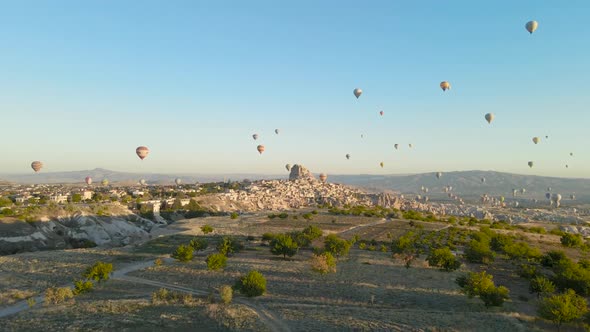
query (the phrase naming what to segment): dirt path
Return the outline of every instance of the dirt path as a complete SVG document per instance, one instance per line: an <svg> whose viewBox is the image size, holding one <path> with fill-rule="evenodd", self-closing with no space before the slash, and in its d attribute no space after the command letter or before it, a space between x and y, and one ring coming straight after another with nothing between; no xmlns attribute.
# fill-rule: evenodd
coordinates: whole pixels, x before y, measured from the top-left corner
<svg viewBox="0 0 590 332"><path fill-rule="evenodd" d="M137 262L123 266L111 274L112 279L153 286L201 296L205 296L209 295L209 291L188 288L182 286L126 275L129 273L154 266L154 260ZM250 308L258 314L262 322L272 331L283 331L287 332L291 330L280 318L261 305L249 300L242 298L235 298L233 303L238 303L246 306ZM16 314L30 308L26 301L22 301L13 305L0 309L0 318ZM41 305L45 300L43 295L35 297L35 306ZM173 261L170 257L161 258L168 262ZM63 287L74 287L70 284Z"/></svg>
<svg viewBox="0 0 590 332"><path fill-rule="evenodd" d="M391 219L382 219L377 221L359 225L353 226L347 229L337 232L335 232L335 234L339 234L341 235L349 233L349 232L363 228L370 227L382 224L389 222L391 222Z"/></svg>

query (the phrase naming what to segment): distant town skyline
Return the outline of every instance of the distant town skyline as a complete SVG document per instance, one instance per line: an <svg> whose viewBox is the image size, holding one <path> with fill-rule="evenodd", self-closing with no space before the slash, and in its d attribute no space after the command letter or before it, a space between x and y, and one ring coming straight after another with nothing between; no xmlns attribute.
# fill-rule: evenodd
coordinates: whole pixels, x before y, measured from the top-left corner
<svg viewBox="0 0 590 332"><path fill-rule="evenodd" d="M590 178L590 142L587 79L590 75L590 28L584 22L590 14L590 2L577 0L564 2L512 1L477 2L467 1L373 1L366 3L339 1L280 3L272 1L231 2L177 1L110 1L66 1L41 2L23 1L4 4L0 17L0 33L5 44L0 55L0 111L3 126L0 132L0 173L32 173L30 163L36 159L45 163L42 172L105 169L138 173L195 174L286 174L285 164L303 164L315 173L344 174L411 174L436 171L489 170L530 175ZM147 145L152 152L142 162L135 154L136 146ZM538 20L539 28L532 36L523 27L528 20ZM491 112L497 116L491 125L484 120L484 114ZM450 81L452 89L443 93L439 82ZM356 87L364 90L359 100L352 93ZM267 148L261 156L255 149L259 143ZM542 140L537 145L531 141L536 135Z"/></svg>

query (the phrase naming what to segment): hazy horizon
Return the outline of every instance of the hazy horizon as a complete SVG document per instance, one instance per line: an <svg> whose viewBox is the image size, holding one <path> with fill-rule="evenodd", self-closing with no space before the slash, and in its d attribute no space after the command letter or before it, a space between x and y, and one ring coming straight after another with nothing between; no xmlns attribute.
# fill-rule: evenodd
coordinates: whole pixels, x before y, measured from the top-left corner
<svg viewBox="0 0 590 332"><path fill-rule="evenodd" d="M0 24L5 46L0 54L2 129L0 173L29 173L32 160L41 160L45 166L41 172L94 169L95 165L135 173L198 174L285 174L284 165L300 163L316 173L402 175L441 171L485 169L516 174L590 179L588 147L590 114L584 107L590 103L585 80L590 74L590 45L585 41L590 29L584 20L590 15L589 1L542 3L537 1L453 2L428 1L412 2L375 1L361 4L351 1L279 3L270 1L224 2L175 1L168 3L153 1L121 1L81 2L61 0L47 3L27 1L4 4ZM135 155L136 146L147 145L152 152L143 162ZM539 29L531 36L523 27L528 20L538 20ZM453 89L443 93L438 84L446 79ZM483 118L489 111L497 116L490 126ZM365 91L358 101L353 95L354 87ZM267 146L262 156L255 150L258 143ZM537 146L531 140L534 135L542 139ZM261 136L256 142L250 136L256 132Z"/></svg>

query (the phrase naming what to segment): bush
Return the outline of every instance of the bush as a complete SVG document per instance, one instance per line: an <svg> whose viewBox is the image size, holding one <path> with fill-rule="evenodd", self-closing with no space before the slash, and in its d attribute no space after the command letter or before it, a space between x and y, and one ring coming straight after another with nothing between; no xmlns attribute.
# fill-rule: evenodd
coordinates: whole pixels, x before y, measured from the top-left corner
<svg viewBox="0 0 590 332"><path fill-rule="evenodd" d="M251 270L247 275L242 277L237 280L235 286L234 284L234 289L249 297L262 296L266 291L266 280L262 274L255 270Z"/></svg>
<svg viewBox="0 0 590 332"><path fill-rule="evenodd" d="M311 268L312 270L321 274L336 273L336 260L332 254L328 252L325 252L320 254L314 254L311 259Z"/></svg>
<svg viewBox="0 0 590 332"><path fill-rule="evenodd" d="M509 298L508 293L509 295L509 290L503 286L499 286L489 290L481 294L480 293L480 298L484 303L485 307L496 306L501 306L505 300Z"/></svg>
<svg viewBox="0 0 590 332"><path fill-rule="evenodd" d="M72 291L69 287L63 287L59 288L55 287L49 287L45 292L45 303L52 304L60 304L66 302L66 301L74 298L74 295Z"/></svg>
<svg viewBox="0 0 590 332"><path fill-rule="evenodd" d="M78 295L92 290L94 285L91 281L85 280L87 281L82 280L78 280L74 282L75 286L73 292L74 295Z"/></svg>
<svg viewBox="0 0 590 332"><path fill-rule="evenodd" d="M364 250L366 247L366 243L364 242L360 242L358 246L359 249Z"/></svg>
<svg viewBox="0 0 590 332"><path fill-rule="evenodd" d="M194 304L194 299L191 294L185 294L177 292L173 292L168 290L164 288L162 288L152 293L151 300L152 304L172 304L179 303L187 305L190 304Z"/></svg>
<svg viewBox="0 0 590 332"><path fill-rule="evenodd" d="M99 282L108 280L110 275L113 270L113 265L110 263L105 263L100 261L91 266L86 269L82 276L87 279L94 280Z"/></svg>
<svg viewBox="0 0 590 332"><path fill-rule="evenodd" d="M484 271L477 273L472 272L465 276L457 277L456 282L469 297L479 296L484 303L486 307L493 306L501 306L506 299L508 299L509 290L503 286L496 287L493 281L493 277Z"/></svg>
<svg viewBox="0 0 590 332"><path fill-rule="evenodd" d="M269 233L264 233L262 236L262 240L265 241L270 241L274 239L276 235L277 234Z"/></svg>
<svg viewBox="0 0 590 332"><path fill-rule="evenodd" d="M222 269L226 267L227 260L226 256L220 253L216 253L208 255L206 261L208 269L214 271Z"/></svg>
<svg viewBox="0 0 590 332"><path fill-rule="evenodd" d="M213 232L213 230L214 230L212 226L208 225L204 225L201 227L201 231L205 234L208 234Z"/></svg>
<svg viewBox="0 0 590 332"><path fill-rule="evenodd" d="M175 251L176 252L172 253L171 257L181 262L187 262L192 260L193 258L193 248L189 245L179 245Z"/></svg>
<svg viewBox="0 0 590 332"><path fill-rule="evenodd" d="M554 266L553 270L555 274L553 281L560 290L572 289L577 293L584 296L590 295L590 271L583 268L579 265L574 263L570 260L563 260L558 265Z"/></svg>
<svg viewBox="0 0 590 332"><path fill-rule="evenodd" d="M527 279L532 279L536 277L538 273L538 269L537 266L529 264L521 264L517 272L520 277Z"/></svg>
<svg viewBox="0 0 590 332"><path fill-rule="evenodd" d="M574 234L566 233L561 236L560 241L563 246L570 247L577 247L581 245L582 243L582 239L580 235L578 234Z"/></svg>
<svg viewBox="0 0 590 332"><path fill-rule="evenodd" d="M529 289L530 293L536 293L538 298L541 294L545 294L552 293L555 291L555 286L550 280L543 276L538 276L530 280L530 282Z"/></svg>
<svg viewBox="0 0 590 332"><path fill-rule="evenodd" d="M198 238L194 238L189 242L189 246L195 251L199 251L204 250L208 247L208 241L204 239Z"/></svg>
<svg viewBox="0 0 590 332"><path fill-rule="evenodd" d="M531 248L527 243L523 242L517 242L504 246L503 251L512 259L539 259L542 255L540 251L536 248Z"/></svg>
<svg viewBox="0 0 590 332"><path fill-rule="evenodd" d="M233 290L231 286L227 285L222 285L219 289L219 294L222 301L226 305L231 303L233 296Z"/></svg>
<svg viewBox="0 0 590 332"><path fill-rule="evenodd" d="M539 304L538 313L543 318L558 324L558 328L563 323L572 321L581 318L588 311L586 299L578 295L572 290L568 290L564 293L543 298Z"/></svg>
<svg viewBox="0 0 590 332"><path fill-rule="evenodd" d="M237 212L232 212L230 215L230 219L238 219L239 215Z"/></svg>
<svg viewBox="0 0 590 332"><path fill-rule="evenodd" d="M306 220L311 220L313 219L313 215L310 213L306 213L301 216Z"/></svg>
<svg viewBox="0 0 590 332"><path fill-rule="evenodd" d="M285 219L288 218L288 214L284 212L282 213L281 213L277 216L281 219Z"/></svg>
<svg viewBox="0 0 590 332"><path fill-rule="evenodd" d="M438 267L446 271L453 271L458 269L462 264L458 261L449 248L442 248L440 249L436 249L430 253L430 255L426 258L430 266Z"/></svg>
<svg viewBox="0 0 590 332"><path fill-rule="evenodd" d="M244 249L244 245L240 242L230 237L224 237L217 247L218 252L222 254L227 256L232 254L237 253Z"/></svg>
<svg viewBox="0 0 590 332"><path fill-rule="evenodd" d="M569 259L566 255L565 252L561 251L553 250L554 251L549 251L548 253L541 257L541 264L545 267L547 267L551 268L559 264L563 261L569 261Z"/></svg>
<svg viewBox="0 0 590 332"><path fill-rule="evenodd" d="M156 258L154 261L154 265L157 267L163 265L163 261L164 262L161 258Z"/></svg>
<svg viewBox="0 0 590 332"><path fill-rule="evenodd" d="M329 252L338 257L348 255L351 245L347 240L341 239L335 234L331 234L326 237L324 242L325 250Z"/></svg>
<svg viewBox="0 0 590 332"><path fill-rule="evenodd" d="M493 262L495 256L488 243L483 241L472 240L468 245L465 250L465 257L469 262L474 263L479 263L488 264Z"/></svg>
<svg viewBox="0 0 590 332"><path fill-rule="evenodd" d="M290 257L294 256L297 252L299 247L297 243L293 240L291 236L284 234L278 234L274 239L270 241L270 250L272 254L277 255L282 255L285 259L288 255Z"/></svg>

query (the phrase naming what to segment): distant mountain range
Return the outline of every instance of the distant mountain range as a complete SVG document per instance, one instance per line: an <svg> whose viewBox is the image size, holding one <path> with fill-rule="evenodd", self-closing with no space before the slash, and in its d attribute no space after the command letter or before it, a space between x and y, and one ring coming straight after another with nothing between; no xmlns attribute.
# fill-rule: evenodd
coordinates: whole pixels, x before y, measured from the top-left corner
<svg viewBox="0 0 590 332"><path fill-rule="evenodd" d="M455 193L466 198L478 197L483 194L511 197L513 189L526 189L525 197L543 199L548 187L555 193L561 193L564 199L569 198L570 194L575 194L578 200L590 202L590 179L580 179L534 176L488 171L459 171L444 173L440 179L436 178L435 173L428 173L408 175L329 175L328 181L350 185L376 191L391 191L403 193L419 193L422 186L429 188L428 195L433 197L444 196L443 190L445 186L452 186ZM150 184L173 184L174 178L180 178L185 183L208 182L230 180L232 181L287 178L287 174L283 175L238 174L212 175L186 174L175 175L171 174L145 174L114 171L100 168L92 170L30 174L0 174L0 183L5 182L28 184L37 183L83 183L85 176L91 176L96 184L106 177L111 183L128 184L134 184L143 178Z"/></svg>

